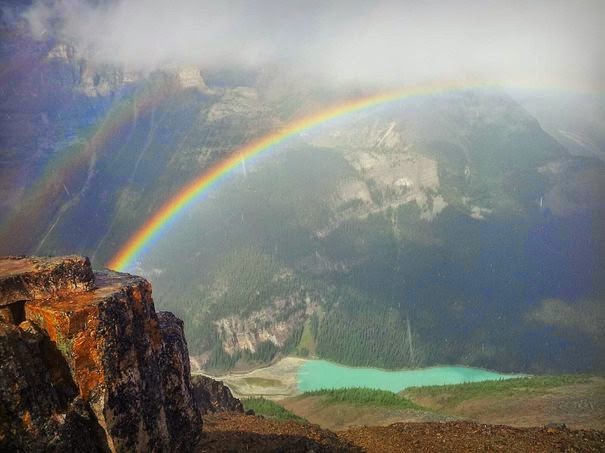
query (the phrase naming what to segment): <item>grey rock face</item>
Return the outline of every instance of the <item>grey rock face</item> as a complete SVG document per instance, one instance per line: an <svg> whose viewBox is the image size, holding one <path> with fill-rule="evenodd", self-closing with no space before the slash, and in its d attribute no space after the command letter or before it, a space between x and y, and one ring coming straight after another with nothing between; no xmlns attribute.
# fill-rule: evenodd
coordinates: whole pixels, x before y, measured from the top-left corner
<svg viewBox="0 0 605 453"><path fill-rule="evenodd" d="M243 413L244 411L241 401L233 396L229 388L221 382L205 376L200 375L196 375L191 378L192 384L193 396L200 410L203 414L210 413L230 411Z"/></svg>

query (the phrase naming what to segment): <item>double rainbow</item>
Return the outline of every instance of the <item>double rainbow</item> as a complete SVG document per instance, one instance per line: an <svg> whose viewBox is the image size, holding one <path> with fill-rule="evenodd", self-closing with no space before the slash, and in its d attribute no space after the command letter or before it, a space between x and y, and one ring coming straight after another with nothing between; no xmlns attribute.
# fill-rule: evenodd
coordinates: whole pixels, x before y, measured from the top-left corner
<svg viewBox="0 0 605 453"><path fill-rule="evenodd" d="M422 85L365 97L345 102L293 121L278 131L264 136L232 152L228 157L206 170L167 201L137 230L107 264L108 268L123 271L129 268L160 235L175 218L226 176L239 166L241 162L266 152L291 137L333 119L379 105L408 98L436 94L461 89L470 88L469 84L441 84ZM489 85L480 85L480 87L489 87Z"/></svg>

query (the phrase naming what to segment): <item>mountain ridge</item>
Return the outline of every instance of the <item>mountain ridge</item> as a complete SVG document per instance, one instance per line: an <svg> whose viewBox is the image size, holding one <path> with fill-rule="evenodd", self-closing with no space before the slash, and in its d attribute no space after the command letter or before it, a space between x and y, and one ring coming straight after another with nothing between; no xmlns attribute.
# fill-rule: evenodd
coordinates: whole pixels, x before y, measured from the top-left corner
<svg viewBox="0 0 605 453"><path fill-rule="evenodd" d="M603 289L602 254L587 260L592 250L603 250L605 166L597 158L571 154L505 89L469 89L392 102L327 123L292 139L257 163L249 163L187 212L134 266L136 272L154 279L158 304L178 314L186 323L192 354L210 367L254 366L285 354L313 353L348 364L396 367L448 363L530 372L593 370L604 343L598 332L578 330L556 313L566 310L576 320L581 307L588 306L599 320ZM236 148L280 127L293 118L346 98L355 90L326 89L312 81L285 75L272 68L237 75L189 67L178 67L138 74L109 65L97 67L82 60L68 43L33 40L25 30L3 25L2 55L30 60L40 67L48 84L40 87L28 66L14 64L15 71L4 73L1 109L8 122L0 139L7 158L0 163L1 203L0 250L7 253L60 253L74 251L91 256L94 265L104 264L167 198ZM365 340L343 324L344 318L359 329L372 325L384 343ZM551 364L548 350L562 340L565 353ZM384 358L367 352L378 347ZM327 331L332 322L339 335Z"/></svg>

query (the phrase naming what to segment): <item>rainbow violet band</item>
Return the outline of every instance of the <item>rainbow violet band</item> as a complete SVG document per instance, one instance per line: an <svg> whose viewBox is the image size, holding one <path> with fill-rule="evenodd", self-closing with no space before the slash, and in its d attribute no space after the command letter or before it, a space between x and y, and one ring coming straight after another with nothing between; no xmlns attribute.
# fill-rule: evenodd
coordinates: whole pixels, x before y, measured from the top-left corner
<svg viewBox="0 0 605 453"><path fill-rule="evenodd" d="M226 175L241 165L242 161L261 154L291 137L333 119L379 105L412 97L429 95L469 88L469 85L449 84L442 84L435 85L424 85L393 91L352 100L330 107L318 112L293 121L278 131L264 136L234 151L226 158L205 171L163 204L128 240L123 246L107 264L108 268L120 271L126 271L152 242L157 239L175 217L190 206ZM489 85L480 85L485 89Z"/></svg>

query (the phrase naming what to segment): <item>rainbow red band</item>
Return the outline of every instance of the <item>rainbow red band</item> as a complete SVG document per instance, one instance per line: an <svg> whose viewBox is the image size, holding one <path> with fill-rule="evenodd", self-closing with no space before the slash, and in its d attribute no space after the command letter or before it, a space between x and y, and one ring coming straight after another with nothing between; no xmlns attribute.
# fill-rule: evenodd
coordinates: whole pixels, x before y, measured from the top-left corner
<svg viewBox="0 0 605 453"><path fill-rule="evenodd" d="M271 133L236 150L221 162L204 171L200 176L195 179L162 205L160 209L137 230L125 244L107 264L108 268L122 271L126 270L151 242L158 237L167 224L213 186L217 181L240 165L241 161L258 155L287 139L311 128L341 116L375 106L412 97L436 94L459 89L466 89L470 88L468 84L440 84L436 85L423 85L366 97L346 102L326 109L314 114L293 121L277 132Z"/></svg>

